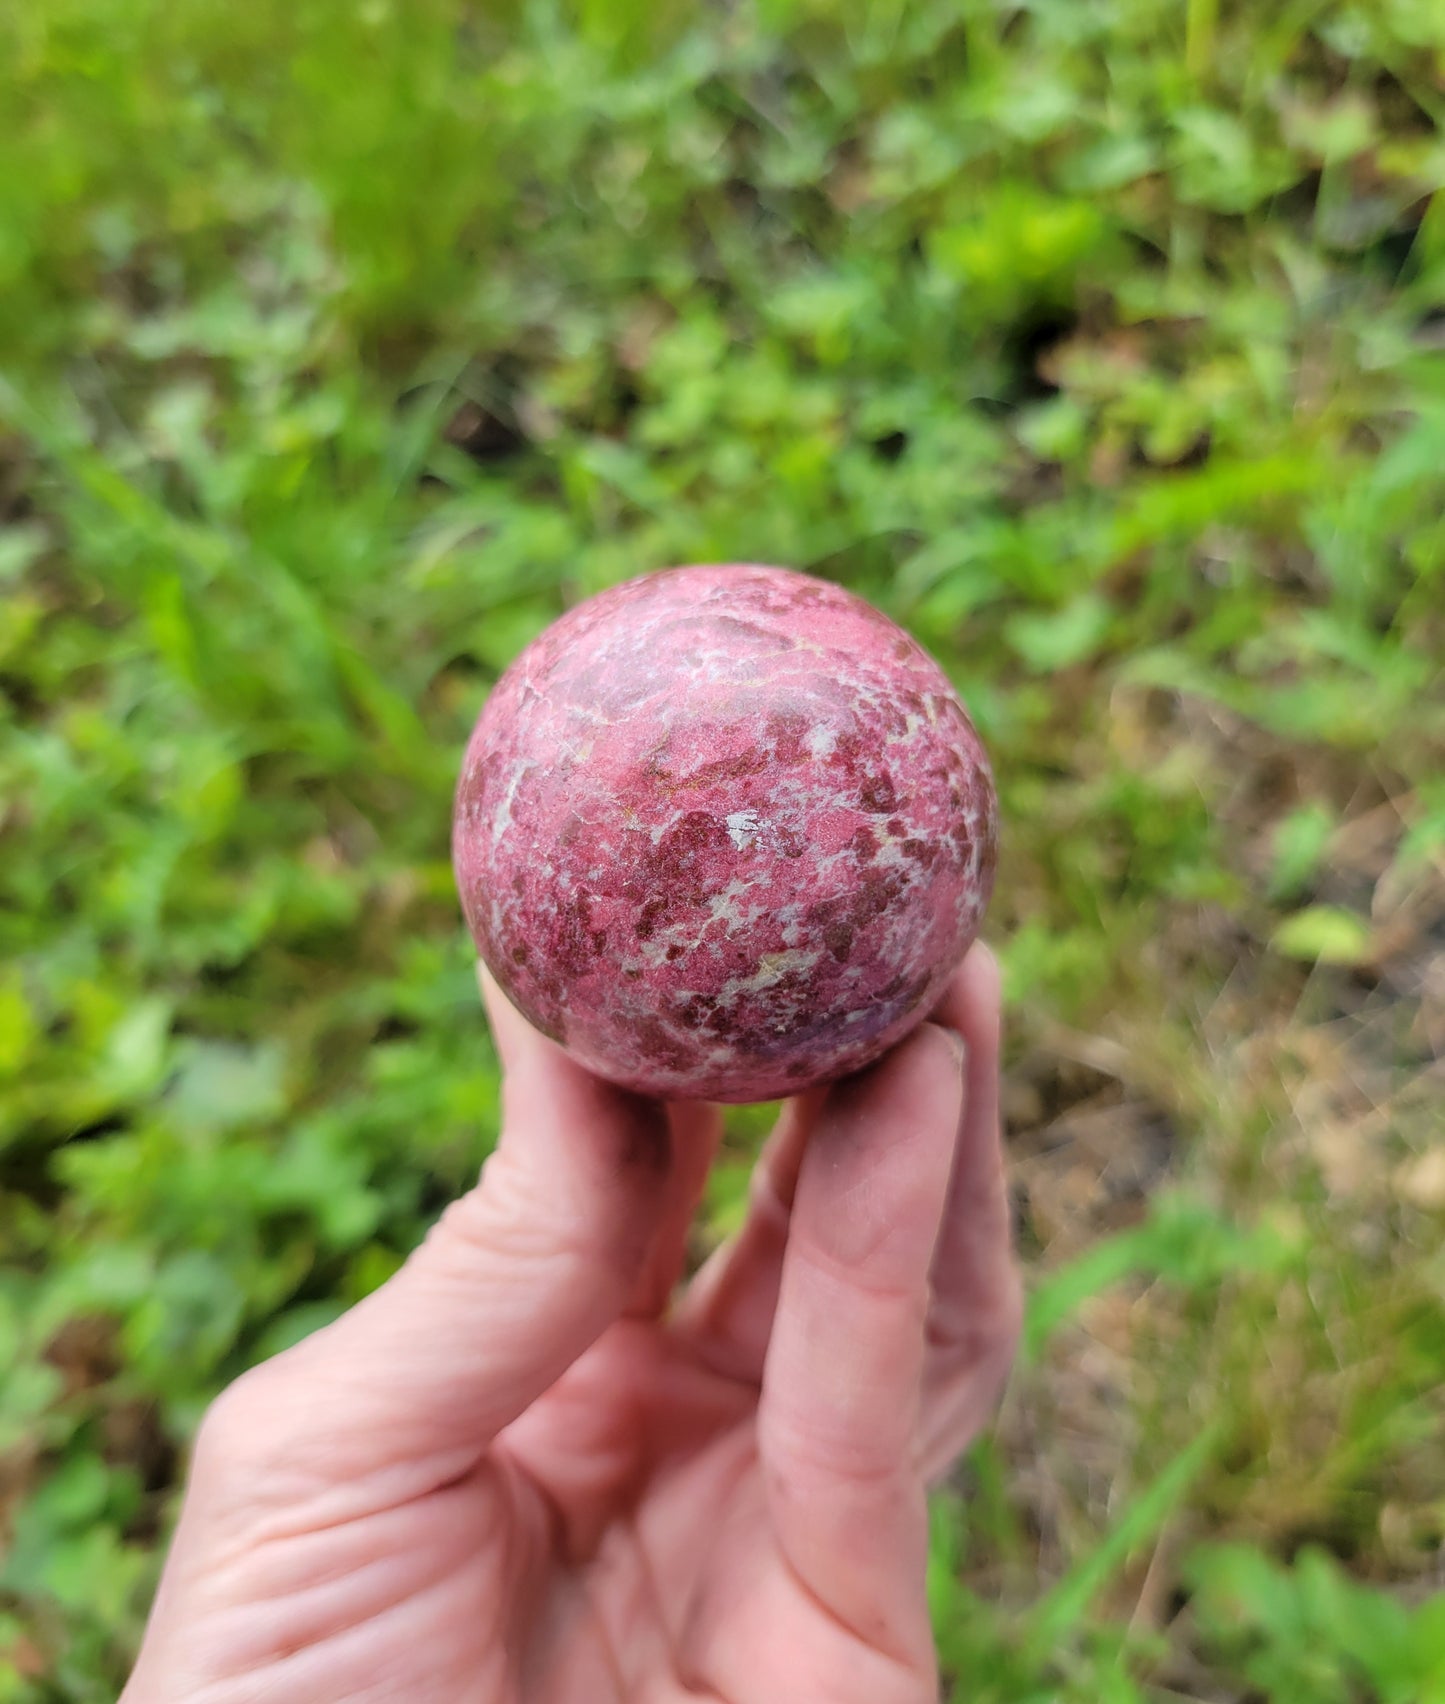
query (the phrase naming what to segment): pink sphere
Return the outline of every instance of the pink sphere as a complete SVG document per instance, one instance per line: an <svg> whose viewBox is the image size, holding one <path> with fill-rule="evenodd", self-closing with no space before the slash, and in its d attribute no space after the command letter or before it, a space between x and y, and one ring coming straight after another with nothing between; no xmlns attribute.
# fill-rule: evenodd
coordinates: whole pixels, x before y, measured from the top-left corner
<svg viewBox="0 0 1445 1704"><path fill-rule="evenodd" d="M990 894L996 858L997 804L986 754L947 677L913 639L863 600L829 583L769 566L704 566L659 572L610 589L569 611L516 659L490 695L467 748L455 805L452 851L464 912L481 954L506 994L527 1018L598 1075L651 1096L741 1102L777 1099L868 1065L924 1018L977 932Z"/></svg>

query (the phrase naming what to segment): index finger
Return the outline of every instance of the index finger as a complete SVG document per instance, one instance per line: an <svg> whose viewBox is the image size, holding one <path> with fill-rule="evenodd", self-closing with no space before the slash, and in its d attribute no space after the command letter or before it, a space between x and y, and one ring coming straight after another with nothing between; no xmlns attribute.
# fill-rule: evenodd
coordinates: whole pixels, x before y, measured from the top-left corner
<svg viewBox="0 0 1445 1704"><path fill-rule="evenodd" d="M833 1614L871 1644L907 1661L931 1647L922 1582L927 1546L927 1519L916 1442L932 1264L960 1113L963 1051L957 1037L926 1023L876 1066L831 1090L803 1159L758 1413L759 1450L774 1528L792 1569Z"/></svg>

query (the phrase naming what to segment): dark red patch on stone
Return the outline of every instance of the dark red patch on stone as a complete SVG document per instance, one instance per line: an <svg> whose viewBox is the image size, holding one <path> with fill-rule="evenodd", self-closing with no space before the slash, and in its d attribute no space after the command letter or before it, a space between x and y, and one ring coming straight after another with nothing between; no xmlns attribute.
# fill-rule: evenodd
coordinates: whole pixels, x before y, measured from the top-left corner
<svg viewBox="0 0 1445 1704"><path fill-rule="evenodd" d="M893 811L897 804L897 797L891 777L884 772L867 777L860 788L860 802L864 810L876 814L885 814Z"/></svg>

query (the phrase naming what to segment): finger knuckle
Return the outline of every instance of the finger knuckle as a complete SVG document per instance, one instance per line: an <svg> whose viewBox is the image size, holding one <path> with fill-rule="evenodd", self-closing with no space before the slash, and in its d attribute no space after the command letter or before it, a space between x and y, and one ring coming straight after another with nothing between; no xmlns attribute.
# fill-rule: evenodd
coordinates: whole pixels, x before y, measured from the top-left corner
<svg viewBox="0 0 1445 1704"><path fill-rule="evenodd" d="M278 1407L274 1391L274 1375L265 1363L242 1374L215 1398L202 1419L193 1452L197 1468L229 1473L242 1472L266 1465L265 1458L276 1450Z"/></svg>
<svg viewBox="0 0 1445 1704"><path fill-rule="evenodd" d="M931 1337L935 1353L955 1372L964 1373L976 1368L997 1366L1005 1373L1014 1360L1021 1340L1025 1313L1025 1300L1022 1284L1017 1275L1011 1273L984 1310L973 1305L960 1317L936 1317L931 1323Z"/></svg>
<svg viewBox="0 0 1445 1704"><path fill-rule="evenodd" d="M865 1491L896 1486L907 1470L908 1440L904 1432L895 1437L839 1428L831 1430L774 1407L764 1418L764 1457L772 1478L792 1492L819 1486Z"/></svg>

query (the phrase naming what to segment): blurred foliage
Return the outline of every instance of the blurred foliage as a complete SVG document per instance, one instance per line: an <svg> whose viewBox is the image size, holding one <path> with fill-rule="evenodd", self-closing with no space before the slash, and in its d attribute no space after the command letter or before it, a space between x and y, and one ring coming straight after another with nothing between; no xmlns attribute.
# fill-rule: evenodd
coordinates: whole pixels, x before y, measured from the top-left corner
<svg viewBox="0 0 1445 1704"><path fill-rule="evenodd" d="M746 559L806 566L868 594L928 642L960 683L996 758L1007 838L991 933L1005 955L1012 1033L1008 1090L1024 1250L1037 1277L1027 1360L999 1425L938 1509L932 1589L948 1669L969 1700L1252 1698L1423 1704L1445 1696L1438 1581L1445 1503L1440 1057L1445 1054L1445 11L1431 0L753 0L702 10L665 0L247 0L54 0L0 9L0 1512L0 1701L111 1699L144 1616L190 1430L220 1384L382 1282L487 1151L498 1093L446 860L451 785L464 736L495 672L569 600L669 562ZM740 1120L712 1193L713 1236L738 1213L758 1119Z"/></svg>

